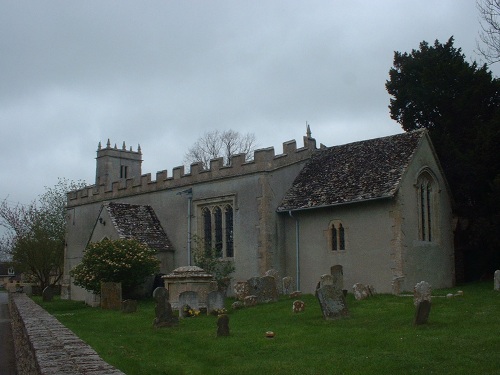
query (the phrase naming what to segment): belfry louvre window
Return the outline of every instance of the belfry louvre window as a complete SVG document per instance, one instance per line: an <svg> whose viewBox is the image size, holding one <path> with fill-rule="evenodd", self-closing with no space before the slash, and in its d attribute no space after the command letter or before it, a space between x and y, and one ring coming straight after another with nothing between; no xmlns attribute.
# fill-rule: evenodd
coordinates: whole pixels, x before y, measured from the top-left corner
<svg viewBox="0 0 500 375"><path fill-rule="evenodd" d="M428 173L424 173L418 178L417 185L417 191L419 223L419 239L422 241L433 241L434 237L433 229L434 223L433 219L435 216L433 199L434 199L434 185L432 177Z"/></svg>
<svg viewBox="0 0 500 375"><path fill-rule="evenodd" d="M332 223L330 226L330 236L331 250L334 251L341 250L345 250L345 230L342 224L340 223Z"/></svg>
<svg viewBox="0 0 500 375"><path fill-rule="evenodd" d="M201 214L205 251L208 253L213 250L215 251L215 255L220 258L225 257L234 257L233 224L233 206L229 203L222 204L216 204L202 207Z"/></svg>

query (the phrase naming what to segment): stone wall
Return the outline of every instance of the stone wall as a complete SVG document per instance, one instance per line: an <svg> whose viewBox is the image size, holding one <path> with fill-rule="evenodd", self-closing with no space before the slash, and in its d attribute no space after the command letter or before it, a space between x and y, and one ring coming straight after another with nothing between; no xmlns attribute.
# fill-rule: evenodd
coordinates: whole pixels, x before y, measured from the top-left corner
<svg viewBox="0 0 500 375"><path fill-rule="evenodd" d="M18 374L55 375L76 375L80 374L99 375L117 375L123 373L102 360L94 350L65 327L55 318L24 294L9 293L9 304L15 348L16 361Z"/></svg>

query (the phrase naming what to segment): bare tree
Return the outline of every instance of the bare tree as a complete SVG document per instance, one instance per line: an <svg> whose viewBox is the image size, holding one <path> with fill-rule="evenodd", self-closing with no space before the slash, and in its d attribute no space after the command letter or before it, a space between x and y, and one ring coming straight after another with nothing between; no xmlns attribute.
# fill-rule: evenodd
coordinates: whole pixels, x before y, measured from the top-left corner
<svg viewBox="0 0 500 375"><path fill-rule="evenodd" d="M196 141L194 145L187 152L184 159L186 164L190 164L198 162L202 162L204 168L207 169L210 165L210 160L222 157L225 165L230 165L231 156L243 153L245 154L245 160L248 161L253 158L253 153L256 147L255 135L253 133L241 134L238 131L230 130L223 131L215 130L206 133Z"/></svg>
<svg viewBox="0 0 500 375"><path fill-rule="evenodd" d="M493 64L500 61L500 0L477 0L476 4L479 12L481 21L480 20L481 29L479 36L481 41L484 45L484 47L477 43L477 47L478 51L489 64Z"/></svg>

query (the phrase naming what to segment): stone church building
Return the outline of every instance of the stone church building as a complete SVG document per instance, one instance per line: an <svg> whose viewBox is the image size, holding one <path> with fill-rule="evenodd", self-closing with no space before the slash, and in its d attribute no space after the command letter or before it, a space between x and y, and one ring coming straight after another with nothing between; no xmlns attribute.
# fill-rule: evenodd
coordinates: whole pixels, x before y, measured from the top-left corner
<svg viewBox="0 0 500 375"><path fill-rule="evenodd" d="M377 292L388 293L410 292L418 281L426 280L435 288L453 286L455 277L451 199L449 189L427 131L416 131L331 147L317 146L308 129L301 148L294 141L284 142L282 153L276 155L273 148L256 150L252 161L245 161L245 155L234 155L229 165L224 165L222 158L212 160L208 169L204 169L201 163L192 164L187 174L182 167L174 168L171 176L165 171L157 172L155 178L141 172L142 150L111 147L109 140L106 147L97 146L95 185L68 193L67 237L66 241L63 294L65 298L84 300L88 293L71 283L69 271L81 261L83 252L88 243L104 239L135 238L157 250L163 274L181 266L192 265L194 237L202 238L218 251L221 257L234 262L233 283L261 275L271 268L278 270L281 276L293 276L296 289L312 294L320 276L341 266L347 290L356 282L373 285Z"/></svg>

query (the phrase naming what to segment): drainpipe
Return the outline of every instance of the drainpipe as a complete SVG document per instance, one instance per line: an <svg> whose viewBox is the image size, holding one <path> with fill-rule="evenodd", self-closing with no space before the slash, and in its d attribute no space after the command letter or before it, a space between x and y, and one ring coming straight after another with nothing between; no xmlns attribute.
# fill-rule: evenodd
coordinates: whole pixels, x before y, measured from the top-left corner
<svg viewBox="0 0 500 375"><path fill-rule="evenodd" d="M288 211L290 217L294 219L295 219L296 225L295 233L296 241L296 290L300 291L300 271L299 242L299 228L300 230L299 222L298 218L297 218L292 215L292 211Z"/></svg>

